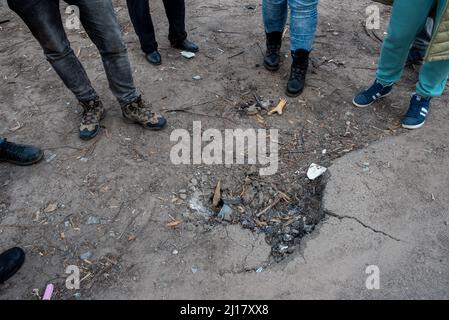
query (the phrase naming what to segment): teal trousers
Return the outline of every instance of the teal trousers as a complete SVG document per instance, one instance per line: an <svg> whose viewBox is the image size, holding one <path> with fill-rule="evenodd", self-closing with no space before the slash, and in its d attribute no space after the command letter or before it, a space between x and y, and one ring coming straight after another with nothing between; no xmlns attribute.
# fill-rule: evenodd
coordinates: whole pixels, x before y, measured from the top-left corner
<svg viewBox="0 0 449 320"><path fill-rule="evenodd" d="M376 75L377 80L384 85L390 85L398 81L402 74L411 45L419 32L424 28L428 16L434 4L437 3L436 27L443 13L447 0L395 0L389 24L382 48L381 54ZM419 74L419 78L416 88L416 93L424 97L432 97L441 96L444 90L449 73L449 61L438 61L436 62L425 62L421 67Z"/></svg>

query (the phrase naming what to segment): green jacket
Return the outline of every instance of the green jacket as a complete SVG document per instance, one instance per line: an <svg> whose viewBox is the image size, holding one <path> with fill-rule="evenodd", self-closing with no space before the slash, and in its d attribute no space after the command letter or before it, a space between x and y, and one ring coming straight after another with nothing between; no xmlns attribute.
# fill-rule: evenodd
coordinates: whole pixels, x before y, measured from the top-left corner
<svg viewBox="0 0 449 320"><path fill-rule="evenodd" d="M440 20L438 24L434 30L436 30L433 35L428 49L426 54L425 61L438 61L449 60L449 0L448 0ZM392 5L395 0L373 0L376 2L382 3L388 5Z"/></svg>

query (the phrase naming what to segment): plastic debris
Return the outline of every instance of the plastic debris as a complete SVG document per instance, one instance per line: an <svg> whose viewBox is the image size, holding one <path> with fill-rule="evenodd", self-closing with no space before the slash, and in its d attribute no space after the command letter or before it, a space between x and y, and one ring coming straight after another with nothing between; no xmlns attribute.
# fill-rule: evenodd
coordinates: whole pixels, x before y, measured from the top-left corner
<svg viewBox="0 0 449 320"><path fill-rule="evenodd" d="M53 294L54 289L54 285L52 284L48 284L45 290L42 300L51 300L51 298Z"/></svg>
<svg viewBox="0 0 449 320"><path fill-rule="evenodd" d="M307 177L311 180L314 180L324 174L327 170L327 168L321 166L314 163L312 163L309 168L307 173Z"/></svg>
<svg viewBox="0 0 449 320"><path fill-rule="evenodd" d="M188 59L190 59L194 57L195 57L195 53L190 52L186 51L182 51L181 54L184 57Z"/></svg>

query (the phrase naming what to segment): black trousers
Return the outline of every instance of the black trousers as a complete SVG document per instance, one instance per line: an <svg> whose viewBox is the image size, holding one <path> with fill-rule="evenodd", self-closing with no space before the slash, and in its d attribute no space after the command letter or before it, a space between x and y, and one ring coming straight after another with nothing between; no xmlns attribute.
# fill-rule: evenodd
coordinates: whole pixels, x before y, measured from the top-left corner
<svg viewBox="0 0 449 320"><path fill-rule="evenodd" d="M150 53L158 49L158 45L156 39L154 28L151 17L149 5L149 0L127 0L127 5L132 23L140 41L142 50L146 53ZM184 0L163 0L163 2L169 23L169 41L173 44L184 40L187 38L187 34L185 30L185 4Z"/></svg>

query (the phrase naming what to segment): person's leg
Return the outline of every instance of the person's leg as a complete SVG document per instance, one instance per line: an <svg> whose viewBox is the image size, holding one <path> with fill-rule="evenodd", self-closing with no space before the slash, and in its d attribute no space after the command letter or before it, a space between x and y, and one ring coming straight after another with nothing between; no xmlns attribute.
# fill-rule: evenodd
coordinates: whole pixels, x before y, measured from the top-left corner
<svg viewBox="0 0 449 320"><path fill-rule="evenodd" d="M63 27L62 21L59 9L59 1L31 0L8 0L9 7L18 14L28 27L42 47L47 59L65 84L75 95L79 101L89 101L97 97L97 95L90 82L84 69L71 48Z"/></svg>
<svg viewBox="0 0 449 320"><path fill-rule="evenodd" d="M428 47L431 40L434 23L434 18L428 17L424 28L420 32L416 38L409 52L407 59L407 65L414 65L414 64L418 65L422 64L425 55Z"/></svg>
<svg viewBox="0 0 449 320"><path fill-rule="evenodd" d="M282 35L286 23L288 12L288 0L262 0L262 10L264 26L266 37L266 53L264 57L264 65L267 70L274 71L278 70L280 67L280 51L282 44Z"/></svg>
<svg viewBox="0 0 449 320"><path fill-rule="evenodd" d="M199 50L198 46L192 42L187 39L187 34L185 24L185 0L163 0L164 5L166 13L169 23L169 35L168 37L172 47L186 51L193 52L198 52Z"/></svg>
<svg viewBox="0 0 449 320"><path fill-rule="evenodd" d="M262 0L262 8L264 27L266 33L278 32L282 33L285 27L286 22L288 13L288 0Z"/></svg>
<svg viewBox="0 0 449 320"><path fill-rule="evenodd" d="M392 85L399 80L402 74L410 47L416 36L424 27L428 16L434 4L434 1L419 1L415 0L412 5L410 0L395 0L386 36L383 43L381 54L376 75L377 81L384 86Z"/></svg>
<svg viewBox="0 0 449 320"><path fill-rule="evenodd" d="M185 25L185 0L162 0L165 8L166 15L168 19L169 23L169 37L168 35L169 40L172 44L181 42L185 40L187 36Z"/></svg>
<svg viewBox="0 0 449 320"><path fill-rule="evenodd" d="M101 55L111 91L117 99L122 107L137 100L139 94L134 84L131 68L127 53L127 49L122 37L120 26L117 20L111 0L67 0L69 4L78 5L80 12L80 20L87 33L98 49Z"/></svg>
<svg viewBox="0 0 449 320"><path fill-rule="evenodd" d="M156 130L162 129L166 124L166 120L152 111L151 105L147 104L142 98L134 85L133 77L126 47L122 37L120 28L111 0L65 0L72 4L78 5L80 12L80 20L89 36L98 48L101 55L108 79L111 90L119 102L121 106L123 117L130 122L136 123L147 129Z"/></svg>
<svg viewBox="0 0 449 320"><path fill-rule="evenodd" d="M291 51L295 51L299 49L305 50L311 52L317 26L318 11L317 10L318 0L289 0L288 3L291 11L290 22L290 29Z"/></svg>
<svg viewBox="0 0 449 320"><path fill-rule="evenodd" d="M137 35L138 35L140 42L142 51L147 54L154 52L158 49L158 44L156 40L154 28L150 12L149 0L127 0L127 4L130 17L131 20Z"/></svg>
<svg viewBox="0 0 449 320"><path fill-rule="evenodd" d="M353 104L358 107L365 107L369 106L378 100L390 94L394 85L400 78L402 74L411 45L419 32L423 29L430 12L435 2L434 0L424 1L412 0L395 0L386 36L384 40L374 83L367 89L358 93L353 100Z"/></svg>
<svg viewBox="0 0 449 320"><path fill-rule="evenodd" d="M309 54L312 49L313 42L316 30L318 13L317 10L318 0L288 0L288 4L291 12L290 33L291 45L292 63L290 77L287 86L287 95L292 96L296 96L302 93L305 83L309 60Z"/></svg>
<svg viewBox="0 0 449 320"><path fill-rule="evenodd" d="M433 62L425 62L422 66L419 73L419 79L416 86L416 93L424 97L434 97L441 96L446 86L447 79L449 74L449 61L435 61ZM437 26L440 19L446 4L446 0L442 0L438 2L435 26L436 24Z"/></svg>
<svg viewBox="0 0 449 320"><path fill-rule="evenodd" d="M423 126L430 111L430 101L432 97L441 96L446 86L447 79L449 74L449 61L435 61L433 62L425 62L422 66L419 73L419 79L416 86L416 94L413 95L407 112L404 116L401 122L403 127L409 129L416 129ZM446 0L438 1L436 18L435 20L437 25L446 7Z"/></svg>

